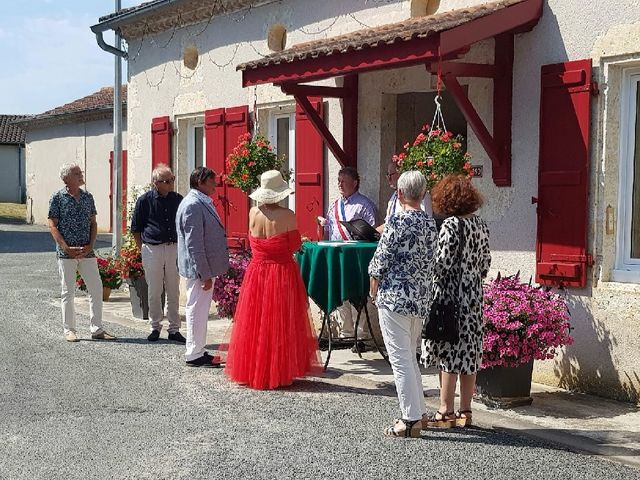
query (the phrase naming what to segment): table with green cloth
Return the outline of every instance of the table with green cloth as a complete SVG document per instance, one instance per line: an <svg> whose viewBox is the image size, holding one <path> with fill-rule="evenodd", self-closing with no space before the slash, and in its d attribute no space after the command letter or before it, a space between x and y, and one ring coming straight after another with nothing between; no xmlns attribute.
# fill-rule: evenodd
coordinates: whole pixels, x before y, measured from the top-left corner
<svg viewBox="0 0 640 480"><path fill-rule="evenodd" d="M332 333L329 323L330 314L347 300L356 308L357 313L354 342L357 354L361 356L359 349L357 335L359 320L363 310L370 332L372 332L367 306L369 287L368 267L377 246L377 242L348 242L322 241L320 242L305 242L296 257L307 292L323 312L323 322L320 337L327 327L328 351L324 367L326 369L331 355L333 342ZM372 338L377 349L386 360L386 358L372 333Z"/></svg>

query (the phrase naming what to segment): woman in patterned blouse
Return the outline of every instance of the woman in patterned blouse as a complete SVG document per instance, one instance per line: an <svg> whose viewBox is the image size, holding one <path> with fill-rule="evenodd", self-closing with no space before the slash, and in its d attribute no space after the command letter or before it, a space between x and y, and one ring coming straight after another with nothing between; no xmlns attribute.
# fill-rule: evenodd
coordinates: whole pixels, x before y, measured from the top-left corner
<svg viewBox="0 0 640 480"><path fill-rule="evenodd" d="M416 349L421 332L422 320L429 313L436 234L435 222L432 217L422 211L420 205L426 191L426 182L421 172L411 171L402 174L399 179L397 191L402 210L390 217L369 267L370 283L370 296L378 308L380 326L393 371L402 417L384 431L385 435L399 437L419 437L422 425L422 418L426 411L420 370L416 358Z"/></svg>

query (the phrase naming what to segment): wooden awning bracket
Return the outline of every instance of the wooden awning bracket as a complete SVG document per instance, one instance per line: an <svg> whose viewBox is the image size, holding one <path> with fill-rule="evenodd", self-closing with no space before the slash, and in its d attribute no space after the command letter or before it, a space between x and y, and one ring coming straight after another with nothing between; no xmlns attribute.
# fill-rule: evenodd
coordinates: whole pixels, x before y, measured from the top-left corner
<svg viewBox="0 0 640 480"><path fill-rule="evenodd" d="M318 133L322 138L341 166L350 166L357 167L357 135L358 75L349 75L344 77L344 83L342 87L308 85L292 82L283 83L279 85L284 94L293 95L300 107L305 113ZM310 97L337 98L342 99L343 115L343 146L341 147L323 120L311 104Z"/></svg>
<svg viewBox="0 0 640 480"><path fill-rule="evenodd" d="M512 98L514 47L514 36L512 32L495 35L494 52L494 64L480 64L457 62L441 62L440 67L440 74L443 82L491 160L492 164L492 177L496 186L511 186ZM493 78L493 135L489 132L458 80L458 77ZM438 63L425 64L431 74L438 74Z"/></svg>

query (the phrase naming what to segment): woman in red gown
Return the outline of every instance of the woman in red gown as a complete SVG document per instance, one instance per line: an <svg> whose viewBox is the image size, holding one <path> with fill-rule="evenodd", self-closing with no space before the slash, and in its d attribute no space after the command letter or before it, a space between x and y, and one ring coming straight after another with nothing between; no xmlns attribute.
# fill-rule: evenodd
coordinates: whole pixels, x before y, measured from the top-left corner
<svg viewBox="0 0 640 480"><path fill-rule="evenodd" d="M274 170L266 172L261 176L261 187L249 196L260 205L251 209L249 221L252 258L244 277L235 314L225 371L228 377L235 382L257 389L273 389L291 384L295 379L320 371L320 358L317 347L317 340L309 314L308 298L299 269L292 255L301 247L301 238L296 226L295 215L291 210L279 206L278 202L286 198L292 191L279 172Z"/></svg>

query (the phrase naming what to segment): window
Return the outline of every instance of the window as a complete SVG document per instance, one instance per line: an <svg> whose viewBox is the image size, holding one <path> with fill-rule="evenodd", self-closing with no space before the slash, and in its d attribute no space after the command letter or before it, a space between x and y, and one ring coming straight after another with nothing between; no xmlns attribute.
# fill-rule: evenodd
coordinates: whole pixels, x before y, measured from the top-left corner
<svg viewBox="0 0 640 480"><path fill-rule="evenodd" d="M295 189L294 174L295 176L295 113L291 112L283 112L284 108L270 113L269 130L269 139L277 155L284 158L283 170L288 170L292 172L289 184ZM280 203L281 206L289 208L295 212L295 192Z"/></svg>
<svg viewBox="0 0 640 480"><path fill-rule="evenodd" d="M640 281L640 68L634 68L626 71L623 77L623 85L621 97L621 113L619 183L617 234L617 255L616 268L613 273L614 280L619 281L636 282Z"/></svg>
<svg viewBox="0 0 640 480"><path fill-rule="evenodd" d="M205 143L203 119L194 119L189 122L188 133L188 158L189 172L191 172L198 167L204 166L205 152Z"/></svg>

